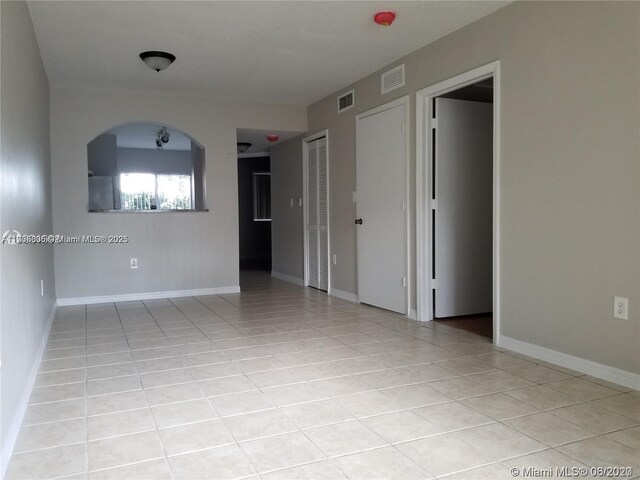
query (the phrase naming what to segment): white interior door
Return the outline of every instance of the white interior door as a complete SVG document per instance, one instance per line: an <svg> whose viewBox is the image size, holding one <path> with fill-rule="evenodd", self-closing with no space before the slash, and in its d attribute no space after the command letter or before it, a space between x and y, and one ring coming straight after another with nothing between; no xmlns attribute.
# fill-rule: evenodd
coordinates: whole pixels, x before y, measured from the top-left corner
<svg viewBox="0 0 640 480"><path fill-rule="evenodd" d="M357 249L358 295L359 301L407 315L407 244L406 221L406 187L407 137L405 133L407 106L404 101L391 103L389 108L376 109L372 113L358 116L356 124L356 176L357 222L362 221L357 227Z"/></svg>
<svg viewBox="0 0 640 480"><path fill-rule="evenodd" d="M328 287L328 240L328 153L326 136L306 143L305 168L305 210L306 226L305 230L306 252L306 285L326 291Z"/></svg>
<svg viewBox="0 0 640 480"><path fill-rule="evenodd" d="M435 316L440 318L488 312L492 311L492 270L493 152L493 104L487 103L441 98L437 98L435 107L437 123L435 141L435 256Z"/></svg>

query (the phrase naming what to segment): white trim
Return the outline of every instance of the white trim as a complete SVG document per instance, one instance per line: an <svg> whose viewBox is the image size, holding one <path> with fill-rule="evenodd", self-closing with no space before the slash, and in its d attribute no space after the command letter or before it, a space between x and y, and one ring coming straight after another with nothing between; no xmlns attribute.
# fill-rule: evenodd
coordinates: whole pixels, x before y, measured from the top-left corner
<svg viewBox="0 0 640 480"><path fill-rule="evenodd" d="M0 478L4 478L9 461L14 450L17 438L25 416L32 391L34 387L53 321L55 317L57 307L55 303L52 307L44 329L40 344L37 351L29 374L24 386L20 400L7 434L6 439L2 447L0 471Z"/></svg>
<svg viewBox="0 0 640 480"><path fill-rule="evenodd" d="M389 102L385 103L360 114L356 115L356 120L362 119L390 109L402 105L406 105L408 108L409 102L409 95L405 95ZM407 129L405 129L406 134Z"/></svg>
<svg viewBox="0 0 640 480"><path fill-rule="evenodd" d="M493 341L498 346L500 341L500 178L500 132L501 126L500 109L500 61L495 61L418 91L416 95L416 238L417 320L428 321L433 319L431 288L431 210L432 206L431 193L431 157L432 99L449 92L491 77L494 81L493 113L494 117L493 152Z"/></svg>
<svg viewBox="0 0 640 480"><path fill-rule="evenodd" d="M238 159L243 158L253 158L270 157L270 152L253 152L251 153L247 153L237 154Z"/></svg>
<svg viewBox="0 0 640 480"><path fill-rule="evenodd" d="M352 293L337 289L333 288L329 290L328 295L333 296L350 302L359 303L357 295Z"/></svg>
<svg viewBox="0 0 640 480"><path fill-rule="evenodd" d="M408 318L412 320L416 320L417 318L417 310L415 309L410 309L409 311Z"/></svg>
<svg viewBox="0 0 640 480"><path fill-rule="evenodd" d="M303 236L304 258L303 281L303 286L308 286L307 278L308 266L308 245L307 212L308 199L307 190L307 175L308 165L307 159L308 143L324 137L326 138L327 158L327 170L326 174L327 188L327 252L328 278L327 291L331 290L332 276L331 247L331 220L330 209L331 205L330 192L330 151L329 130L325 129L302 139L303 189Z"/></svg>
<svg viewBox="0 0 640 480"><path fill-rule="evenodd" d="M635 373L609 366L571 355L519 340L504 336L500 336L500 345L504 348L515 352L533 357L567 368L574 370L630 388L640 391L640 374Z"/></svg>
<svg viewBox="0 0 640 480"><path fill-rule="evenodd" d="M411 255L410 234L410 220L412 213L412 204L409 200L410 167L411 159L409 130L410 132L410 115L409 94L362 113L356 116L356 132L357 130L357 121L367 117L402 105L405 109L404 129L405 139L406 158L405 165L405 190L404 195L406 208L405 209L405 270L406 286L405 299L406 303L405 308L405 315L409 316L412 297L412 290L411 277L409 274L413 259Z"/></svg>
<svg viewBox="0 0 640 480"><path fill-rule="evenodd" d="M277 279L290 283L301 286L304 286L304 282L302 278L297 277L286 274L276 271L271 270L271 276Z"/></svg>
<svg viewBox="0 0 640 480"><path fill-rule="evenodd" d="M129 294L122 294L98 296L58 298L57 303L58 306L63 306L119 302L158 299L195 296L218 295L236 293L240 293L240 286L227 286L225 287L218 287L198 289L167 291L149 292L145 292Z"/></svg>

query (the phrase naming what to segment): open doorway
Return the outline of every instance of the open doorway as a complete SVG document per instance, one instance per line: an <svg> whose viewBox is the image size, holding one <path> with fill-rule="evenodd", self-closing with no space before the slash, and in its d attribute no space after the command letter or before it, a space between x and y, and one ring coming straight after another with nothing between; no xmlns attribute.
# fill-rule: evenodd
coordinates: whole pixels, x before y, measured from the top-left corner
<svg viewBox="0 0 640 480"><path fill-rule="evenodd" d="M262 271L271 272L271 230L270 157L268 156L238 158L238 197L239 219L239 266L241 271Z"/></svg>
<svg viewBox="0 0 640 480"><path fill-rule="evenodd" d="M240 286L244 288L259 284L263 285L270 280L272 265L272 238L271 153L272 147L295 137L301 133L292 131L248 129L237 128L237 151L239 254ZM275 173L282 175L282 168Z"/></svg>
<svg viewBox="0 0 640 480"><path fill-rule="evenodd" d="M263 134L254 131L238 129L237 140L238 207L239 243L239 268L241 272L270 272L271 268L271 199L270 158L268 142Z"/></svg>
<svg viewBox="0 0 640 480"><path fill-rule="evenodd" d="M434 117L436 124L432 134L433 148L433 181L432 198L435 202L432 217L433 244L432 249L432 267L435 283L432 293L432 300L434 320L452 327L493 338L492 272L493 150L493 78L488 78L432 99Z"/></svg>
<svg viewBox="0 0 640 480"><path fill-rule="evenodd" d="M499 330L498 301L499 294L498 271L498 190L499 74L499 63L495 62L418 92L418 191L418 319L431 320L491 338L497 343Z"/></svg>

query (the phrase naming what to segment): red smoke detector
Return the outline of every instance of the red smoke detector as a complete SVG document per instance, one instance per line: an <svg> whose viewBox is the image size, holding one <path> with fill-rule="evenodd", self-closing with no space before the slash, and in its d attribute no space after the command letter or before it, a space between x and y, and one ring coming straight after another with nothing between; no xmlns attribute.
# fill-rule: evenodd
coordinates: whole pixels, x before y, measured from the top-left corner
<svg viewBox="0 0 640 480"><path fill-rule="evenodd" d="M375 14L374 19L375 23L382 26L390 26L394 21L396 17L395 13L391 11L382 11Z"/></svg>
<svg viewBox="0 0 640 480"><path fill-rule="evenodd" d="M279 140L279 136L274 134L267 135L267 140L272 143L276 142Z"/></svg>

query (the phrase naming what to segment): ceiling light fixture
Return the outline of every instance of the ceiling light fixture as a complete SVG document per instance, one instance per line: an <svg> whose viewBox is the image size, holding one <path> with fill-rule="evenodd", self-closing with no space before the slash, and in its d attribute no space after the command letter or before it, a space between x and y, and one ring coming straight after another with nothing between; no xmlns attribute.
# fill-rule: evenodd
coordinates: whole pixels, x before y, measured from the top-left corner
<svg viewBox="0 0 640 480"><path fill-rule="evenodd" d="M146 51L139 54L142 61L150 68L158 72L167 68L175 61L176 57L170 53L159 51Z"/></svg>
<svg viewBox="0 0 640 480"><path fill-rule="evenodd" d="M390 26L394 21L396 17L395 13L391 11L380 11L374 15L374 22L379 25L384 26Z"/></svg>
<svg viewBox="0 0 640 480"><path fill-rule="evenodd" d="M155 142L158 149L162 149L164 145L165 144L169 142L170 138L170 134L167 129L167 127L162 127L159 131Z"/></svg>
<svg viewBox="0 0 640 480"><path fill-rule="evenodd" d="M252 145L251 143L245 142L237 142L237 153L240 154L245 153Z"/></svg>

